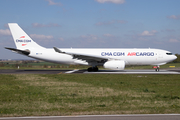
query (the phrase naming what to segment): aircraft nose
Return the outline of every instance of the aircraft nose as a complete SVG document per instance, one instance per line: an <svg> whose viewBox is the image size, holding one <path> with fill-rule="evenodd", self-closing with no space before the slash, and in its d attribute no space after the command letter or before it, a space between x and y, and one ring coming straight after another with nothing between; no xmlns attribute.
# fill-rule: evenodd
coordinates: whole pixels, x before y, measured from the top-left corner
<svg viewBox="0 0 180 120"><path fill-rule="evenodd" d="M173 55L173 58L174 60L178 58L177 57L176 55Z"/></svg>

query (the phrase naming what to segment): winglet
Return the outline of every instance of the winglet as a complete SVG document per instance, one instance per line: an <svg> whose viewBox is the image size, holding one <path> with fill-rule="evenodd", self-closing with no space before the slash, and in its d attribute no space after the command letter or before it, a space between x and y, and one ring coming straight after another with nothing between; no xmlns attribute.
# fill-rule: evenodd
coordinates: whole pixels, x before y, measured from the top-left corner
<svg viewBox="0 0 180 120"><path fill-rule="evenodd" d="M64 52L63 52L57 48L55 47L53 47L56 52L61 53L66 53Z"/></svg>

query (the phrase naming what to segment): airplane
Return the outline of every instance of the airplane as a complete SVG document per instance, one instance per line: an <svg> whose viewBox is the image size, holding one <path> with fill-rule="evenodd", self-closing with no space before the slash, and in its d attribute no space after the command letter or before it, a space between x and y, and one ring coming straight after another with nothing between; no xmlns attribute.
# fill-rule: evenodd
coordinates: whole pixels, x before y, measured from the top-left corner
<svg viewBox="0 0 180 120"><path fill-rule="evenodd" d="M16 48L14 48L4 47L7 49L20 54L36 59L51 62L53 63L66 64L82 65L93 66L86 69L90 72L94 71L94 72L98 71L98 66L102 66L105 68L115 70L124 70L126 65L152 65L156 67L155 71L159 71L159 65L163 65L176 59L177 57L170 52L165 50L157 49L152 49L148 48L138 49L135 48L131 49L107 48L95 48L97 49L89 48L59 48L55 47L51 48L46 48L39 45L28 36L21 28L17 23L8 23L13 38L16 46Z"/></svg>

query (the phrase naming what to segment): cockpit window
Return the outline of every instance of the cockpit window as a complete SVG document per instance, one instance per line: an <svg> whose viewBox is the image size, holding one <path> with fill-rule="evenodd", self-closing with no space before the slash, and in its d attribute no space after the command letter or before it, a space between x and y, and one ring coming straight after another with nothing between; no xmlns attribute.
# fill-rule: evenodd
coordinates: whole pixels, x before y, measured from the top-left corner
<svg viewBox="0 0 180 120"><path fill-rule="evenodd" d="M168 55L172 55L172 53L165 53Z"/></svg>

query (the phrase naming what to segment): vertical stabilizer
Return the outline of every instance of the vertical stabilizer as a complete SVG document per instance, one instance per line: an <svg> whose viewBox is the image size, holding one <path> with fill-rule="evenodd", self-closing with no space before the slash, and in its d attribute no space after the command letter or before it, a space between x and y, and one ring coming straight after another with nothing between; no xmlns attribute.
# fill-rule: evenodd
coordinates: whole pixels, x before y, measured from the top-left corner
<svg viewBox="0 0 180 120"><path fill-rule="evenodd" d="M21 29L17 23L8 23L9 27L13 37L15 44L17 48L17 49L26 50L24 49L35 48L43 48L35 42Z"/></svg>

